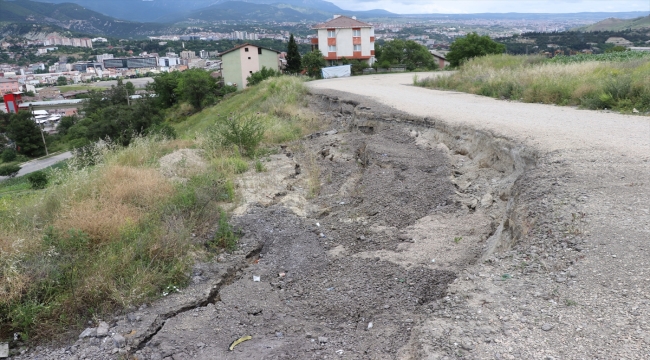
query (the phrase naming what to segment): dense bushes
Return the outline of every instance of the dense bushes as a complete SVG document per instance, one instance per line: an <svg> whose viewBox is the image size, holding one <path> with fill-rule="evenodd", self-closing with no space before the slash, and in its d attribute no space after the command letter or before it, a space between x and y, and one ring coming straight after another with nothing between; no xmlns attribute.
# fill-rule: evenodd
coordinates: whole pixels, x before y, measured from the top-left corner
<svg viewBox="0 0 650 360"><path fill-rule="evenodd" d="M10 177L11 178L16 176L20 170L21 168L19 165L15 164L7 164L3 165L0 165L0 176Z"/></svg>
<svg viewBox="0 0 650 360"><path fill-rule="evenodd" d="M36 190L40 189L44 189L47 185L49 180L47 174L43 171L37 171L27 175L27 178L30 184L31 188Z"/></svg>

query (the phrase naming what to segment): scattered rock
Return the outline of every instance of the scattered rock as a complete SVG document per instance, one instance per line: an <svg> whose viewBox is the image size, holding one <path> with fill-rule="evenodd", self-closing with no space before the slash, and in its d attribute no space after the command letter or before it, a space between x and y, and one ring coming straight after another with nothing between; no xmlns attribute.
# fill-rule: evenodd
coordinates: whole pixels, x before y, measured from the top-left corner
<svg viewBox="0 0 650 360"><path fill-rule="evenodd" d="M103 337L108 336L109 324L105 322L102 321L97 328L96 332L96 336L99 337Z"/></svg>
<svg viewBox="0 0 650 360"><path fill-rule="evenodd" d="M318 337L318 342L322 344L323 344L328 342L328 338L326 337Z"/></svg>
<svg viewBox="0 0 650 360"><path fill-rule="evenodd" d="M125 339L122 335L118 334L115 334L112 339L113 339L113 343L115 347L120 348L124 347L126 343Z"/></svg>
<svg viewBox="0 0 650 360"><path fill-rule="evenodd" d="M97 335L97 328L87 328L79 335L79 339L82 339L90 337L96 337Z"/></svg>
<svg viewBox="0 0 650 360"><path fill-rule="evenodd" d="M334 129L326 132L324 132L324 135L334 135L338 133L338 130Z"/></svg>
<svg viewBox="0 0 650 360"><path fill-rule="evenodd" d="M553 329L555 327L552 324L546 323L542 325L541 328L544 331L549 331Z"/></svg>
<svg viewBox="0 0 650 360"><path fill-rule="evenodd" d="M493 198L491 194L490 193L486 193L481 199L481 203L480 201L482 207L486 208L492 205L493 201Z"/></svg>

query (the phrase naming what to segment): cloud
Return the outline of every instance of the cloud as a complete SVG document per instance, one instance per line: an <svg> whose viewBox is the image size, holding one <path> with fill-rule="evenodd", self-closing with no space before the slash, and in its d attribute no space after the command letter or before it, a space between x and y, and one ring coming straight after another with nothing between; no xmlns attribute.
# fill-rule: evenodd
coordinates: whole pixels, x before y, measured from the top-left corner
<svg viewBox="0 0 650 360"><path fill-rule="evenodd" d="M639 11L650 11L650 2L646 0L329 0L345 10L359 10L382 9L401 14L432 13L479 13L490 12L494 13L507 12L536 13L562 13L585 12L616 12Z"/></svg>

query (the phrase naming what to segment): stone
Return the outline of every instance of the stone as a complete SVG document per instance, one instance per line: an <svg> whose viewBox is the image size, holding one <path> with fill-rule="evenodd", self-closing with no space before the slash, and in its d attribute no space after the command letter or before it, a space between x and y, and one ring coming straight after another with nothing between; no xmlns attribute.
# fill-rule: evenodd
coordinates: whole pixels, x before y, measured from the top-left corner
<svg viewBox="0 0 650 360"><path fill-rule="evenodd" d="M97 328L87 328L79 335L79 339L82 339L90 337L96 337L97 335Z"/></svg>
<svg viewBox="0 0 650 360"><path fill-rule="evenodd" d="M328 136L337 134L338 132L338 130L334 129L326 132L324 132L324 135Z"/></svg>
<svg viewBox="0 0 650 360"><path fill-rule="evenodd" d="M555 327L552 324L546 323L542 325L541 328L544 331L549 331L553 329Z"/></svg>
<svg viewBox="0 0 650 360"><path fill-rule="evenodd" d="M115 347L120 348L124 347L126 345L126 341L124 337L123 336L119 334L115 334L112 339Z"/></svg>
<svg viewBox="0 0 650 360"><path fill-rule="evenodd" d="M481 206L485 208L486 208L492 205L493 201L493 198L491 194L490 193L486 193L481 199Z"/></svg>
<svg viewBox="0 0 650 360"><path fill-rule="evenodd" d="M282 332L276 332L275 334L277 338L283 338L284 336Z"/></svg>
<svg viewBox="0 0 650 360"><path fill-rule="evenodd" d="M108 336L109 326L109 324L105 322L101 321L98 326L96 332L97 337L103 337Z"/></svg>
<svg viewBox="0 0 650 360"><path fill-rule="evenodd" d="M562 283L566 282L567 278L562 276L558 276L556 279L556 280L558 283Z"/></svg>
<svg viewBox="0 0 650 360"><path fill-rule="evenodd" d="M9 355L9 344L7 343L0 343L0 358L7 358Z"/></svg>
<svg viewBox="0 0 650 360"><path fill-rule="evenodd" d="M326 337L318 337L318 342L321 343L326 343L328 342L328 338Z"/></svg>

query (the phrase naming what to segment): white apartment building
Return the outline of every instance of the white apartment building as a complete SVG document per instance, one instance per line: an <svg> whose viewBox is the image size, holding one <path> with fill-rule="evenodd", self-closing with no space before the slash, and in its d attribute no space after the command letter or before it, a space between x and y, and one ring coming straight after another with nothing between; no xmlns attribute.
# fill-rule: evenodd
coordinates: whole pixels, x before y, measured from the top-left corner
<svg viewBox="0 0 650 360"><path fill-rule="evenodd" d="M323 54L329 65L338 65L339 61L344 57L349 60L354 59L368 61L370 66L375 60L374 56L375 52L374 44L375 40L374 28L373 25L359 21L354 17L350 17L339 15L335 15L333 19L321 24L315 25L312 29L317 30L318 38L312 38L312 47L320 50Z"/></svg>

